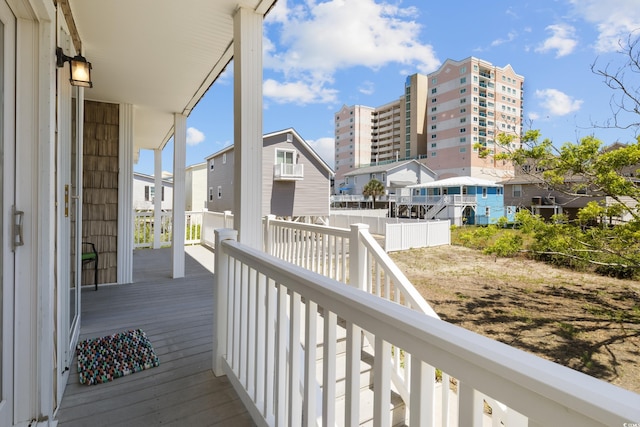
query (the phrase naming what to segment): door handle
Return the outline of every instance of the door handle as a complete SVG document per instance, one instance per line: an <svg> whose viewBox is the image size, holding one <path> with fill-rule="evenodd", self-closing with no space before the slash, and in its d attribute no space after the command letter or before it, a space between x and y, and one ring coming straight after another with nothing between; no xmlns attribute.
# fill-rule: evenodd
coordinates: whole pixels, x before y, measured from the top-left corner
<svg viewBox="0 0 640 427"><path fill-rule="evenodd" d="M24 245L23 234L23 224L24 212L17 210L15 206L12 206L14 221L12 229L13 236L12 243L12 250L15 251L16 247Z"/></svg>

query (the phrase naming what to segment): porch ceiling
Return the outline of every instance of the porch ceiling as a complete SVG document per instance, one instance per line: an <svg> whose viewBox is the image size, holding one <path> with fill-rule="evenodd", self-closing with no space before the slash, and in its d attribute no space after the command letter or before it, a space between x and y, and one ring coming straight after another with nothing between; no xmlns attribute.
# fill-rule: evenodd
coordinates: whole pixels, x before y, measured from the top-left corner
<svg viewBox="0 0 640 427"><path fill-rule="evenodd" d="M135 149L161 149L173 133L173 113L182 113L188 115L201 97L222 72L233 55L233 14L239 4L265 14L277 0L107 0L69 0L70 5L82 44L83 55L92 63L93 88L85 90L85 99L98 101L133 104L135 117L134 128Z"/></svg>

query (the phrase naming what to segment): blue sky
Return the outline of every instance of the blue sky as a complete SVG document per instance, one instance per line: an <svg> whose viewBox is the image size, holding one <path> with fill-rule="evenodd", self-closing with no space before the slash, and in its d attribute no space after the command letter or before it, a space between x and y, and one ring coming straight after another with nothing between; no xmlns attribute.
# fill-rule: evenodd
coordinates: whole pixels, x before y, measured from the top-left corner
<svg viewBox="0 0 640 427"><path fill-rule="evenodd" d="M640 34L640 0L534 0L473 2L430 2L423 0L280 0L265 20L264 48L264 134L292 127L333 167L334 113L344 105L360 104L375 107L397 99L402 93L406 76L418 72L426 74L435 70L448 58L459 60L473 56L500 66L511 65L517 73L525 76L525 128L541 129L543 136L559 144L593 134L605 142L633 142L637 129L595 129L594 124L603 124L612 117L610 102L615 93L604 84L603 79L591 72L591 66L618 68L624 57L618 53L620 40L626 40L630 33ZM188 118L187 165L203 162L205 157L233 143L233 74L231 65L210 89ZM153 175L153 152L142 150L135 171ZM163 151L163 170L172 170L172 143ZM640 75L628 75L637 89Z"/></svg>

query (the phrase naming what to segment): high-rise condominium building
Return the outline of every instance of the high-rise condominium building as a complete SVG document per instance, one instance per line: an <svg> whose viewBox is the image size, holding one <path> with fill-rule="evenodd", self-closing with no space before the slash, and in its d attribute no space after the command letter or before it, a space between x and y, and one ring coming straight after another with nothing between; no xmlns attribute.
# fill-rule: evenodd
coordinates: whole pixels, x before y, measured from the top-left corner
<svg viewBox="0 0 640 427"><path fill-rule="evenodd" d="M412 158L419 158L420 154L426 152L425 115L427 100L427 76L415 74L406 78L404 94L396 100L375 108L357 105L349 107L345 105L335 115L335 187L337 192L344 181L344 174L360 167Z"/></svg>
<svg viewBox="0 0 640 427"><path fill-rule="evenodd" d="M469 176L494 180L513 175L513 165L509 162L495 159L495 155L507 149L512 149L519 146L522 133L524 77L516 74L510 65L502 68L494 66L490 63L476 58L471 57L461 61L448 60L436 71L428 75L427 127L428 139L424 162L442 178L454 176ZM512 134L514 138L509 147L503 147L495 143L500 133ZM480 156L483 152L488 156Z"/></svg>
<svg viewBox="0 0 640 427"><path fill-rule="evenodd" d="M510 148L519 146L522 130L524 77L516 74L510 65L502 68L474 57L470 57L461 61L447 60L439 69L428 75L415 74L406 78L403 95L399 99L375 108L363 106L344 106L335 114L336 162L335 187L338 191L344 180L344 174L356 168L375 164L407 159L419 159L442 178L454 176L469 176L496 180L513 174L513 166L508 162L496 161L494 155L504 149L495 144L497 135L501 133L511 134L515 137Z"/></svg>

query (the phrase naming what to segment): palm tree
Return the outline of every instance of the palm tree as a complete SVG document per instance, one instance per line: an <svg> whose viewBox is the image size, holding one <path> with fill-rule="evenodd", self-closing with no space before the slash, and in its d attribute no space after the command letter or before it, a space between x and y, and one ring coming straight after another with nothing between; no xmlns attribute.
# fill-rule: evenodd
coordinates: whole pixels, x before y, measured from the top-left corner
<svg viewBox="0 0 640 427"><path fill-rule="evenodd" d="M376 197L380 196L385 194L385 187L381 182L376 179L373 179L364 186L362 195L366 197L372 196L373 200L373 208L375 208Z"/></svg>

